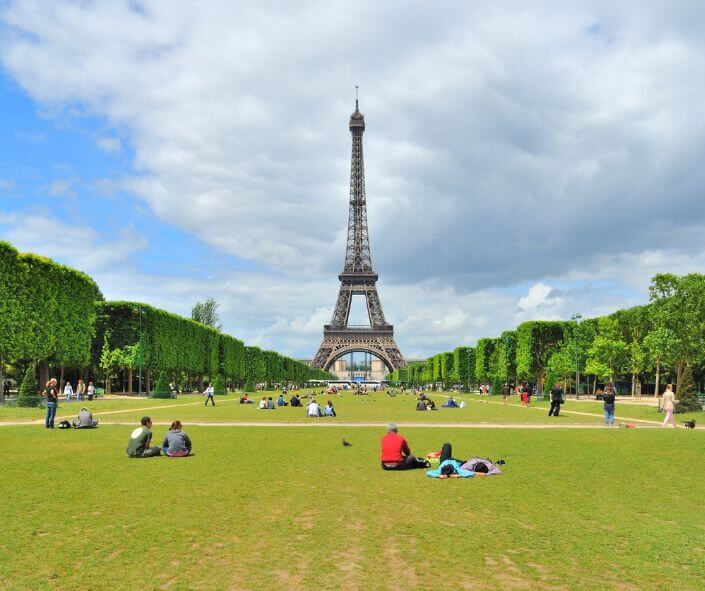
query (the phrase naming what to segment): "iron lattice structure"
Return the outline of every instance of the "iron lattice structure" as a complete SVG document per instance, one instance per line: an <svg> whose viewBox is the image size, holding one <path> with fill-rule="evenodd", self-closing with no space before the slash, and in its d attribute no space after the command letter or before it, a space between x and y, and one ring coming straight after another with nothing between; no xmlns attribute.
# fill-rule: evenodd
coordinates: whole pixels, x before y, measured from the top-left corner
<svg viewBox="0 0 705 591"><path fill-rule="evenodd" d="M406 362L395 342L393 327L386 321L376 286L378 276L374 271L372 264L368 230L362 137L365 129L364 115L359 112L358 100L348 126L352 136L352 148L348 227L345 259L343 271L339 276L341 284L331 323L324 326L323 341L310 366L328 371L337 359L350 352L367 352L381 359L390 371L406 367ZM365 297L370 324L365 326L353 326L348 323L353 295L361 295Z"/></svg>

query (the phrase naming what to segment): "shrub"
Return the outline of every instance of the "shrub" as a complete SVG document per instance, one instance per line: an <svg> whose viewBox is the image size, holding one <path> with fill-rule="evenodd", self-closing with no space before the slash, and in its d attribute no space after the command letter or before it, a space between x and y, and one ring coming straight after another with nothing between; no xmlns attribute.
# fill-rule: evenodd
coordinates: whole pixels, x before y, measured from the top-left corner
<svg viewBox="0 0 705 591"><path fill-rule="evenodd" d="M675 407L675 412L680 413L698 411L702 411L702 406L695 391L693 381L692 370L690 364L687 364L683 373L681 387L677 394L678 401Z"/></svg>
<svg viewBox="0 0 705 591"><path fill-rule="evenodd" d="M30 364L26 371L19 390L18 399L18 405L22 407L36 407L40 406L41 398L39 394L39 389L36 378L36 370L34 364Z"/></svg>
<svg viewBox="0 0 705 591"><path fill-rule="evenodd" d="M219 374L215 377L214 384L214 393L218 395L222 395L227 394L227 392L224 381L223 376Z"/></svg>
<svg viewBox="0 0 705 591"><path fill-rule="evenodd" d="M172 397L167 376L165 372L161 372L158 379L153 391L149 394L151 398L170 398Z"/></svg>
<svg viewBox="0 0 705 591"><path fill-rule="evenodd" d="M255 392L255 388L254 384L252 380L248 380L245 385L243 391L246 392Z"/></svg>

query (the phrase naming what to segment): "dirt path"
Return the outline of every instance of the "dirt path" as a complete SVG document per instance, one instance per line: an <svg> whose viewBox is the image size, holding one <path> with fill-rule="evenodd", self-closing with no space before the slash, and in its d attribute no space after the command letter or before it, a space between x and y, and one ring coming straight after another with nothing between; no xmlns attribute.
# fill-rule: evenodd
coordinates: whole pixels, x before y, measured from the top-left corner
<svg viewBox="0 0 705 591"><path fill-rule="evenodd" d="M514 423L460 422L447 423L441 422L418 423L414 422L399 422L397 426L405 428L438 428L461 429L604 429L604 425L596 424L574 423L550 424ZM334 428L338 427L353 428L372 428L381 429L386 428L388 422L337 422L313 419L312 422L280 422L212 421L188 421L188 426L216 427L273 427ZM43 421L6 421L0 423L0 427L36 425L43 424ZM107 420L109 421L101 421L100 425L134 425L134 421ZM172 422L155 420L152 425L167 426ZM656 425L639 425L639 428L656 428Z"/></svg>

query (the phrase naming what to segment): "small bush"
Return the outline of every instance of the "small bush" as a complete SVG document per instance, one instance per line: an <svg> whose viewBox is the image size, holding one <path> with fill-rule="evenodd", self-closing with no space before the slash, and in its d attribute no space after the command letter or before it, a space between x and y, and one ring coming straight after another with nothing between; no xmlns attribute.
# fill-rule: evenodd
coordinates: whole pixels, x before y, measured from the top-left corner
<svg viewBox="0 0 705 591"><path fill-rule="evenodd" d="M676 403L675 410L676 413L681 413L699 411L703 410L695 390L693 380L691 365L686 365L682 378L680 390L677 393L678 402Z"/></svg>
<svg viewBox="0 0 705 591"><path fill-rule="evenodd" d="M243 392L255 392L255 388L254 384L252 380L248 380L245 385L243 390L245 391Z"/></svg>
<svg viewBox="0 0 705 591"><path fill-rule="evenodd" d="M31 364L26 371L18 393L18 406L25 407L38 407L41 403L41 397L39 394L39 389L36 377L36 372L35 365Z"/></svg>
<svg viewBox="0 0 705 591"><path fill-rule="evenodd" d="M223 395L227 394L227 391L223 377L219 374L215 377L214 384L214 393L217 395Z"/></svg>
<svg viewBox="0 0 705 591"><path fill-rule="evenodd" d="M151 398L157 398L161 399L172 398L172 394L169 386L169 382L167 376L165 372L161 372L158 379L153 391L149 394Z"/></svg>

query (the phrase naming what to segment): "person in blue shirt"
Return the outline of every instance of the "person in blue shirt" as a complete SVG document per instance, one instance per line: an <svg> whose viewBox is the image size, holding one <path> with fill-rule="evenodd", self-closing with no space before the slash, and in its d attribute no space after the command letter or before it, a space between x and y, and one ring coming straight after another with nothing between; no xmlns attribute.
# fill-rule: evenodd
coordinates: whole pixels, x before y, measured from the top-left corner
<svg viewBox="0 0 705 591"><path fill-rule="evenodd" d="M475 476L475 472L463 469L460 462L458 460L448 459L441 462L438 468L427 472L428 477L443 479L448 478L467 478Z"/></svg>
<svg viewBox="0 0 705 591"><path fill-rule="evenodd" d="M441 406L444 408L458 408L458 404L452 396Z"/></svg>
<svg viewBox="0 0 705 591"><path fill-rule="evenodd" d="M326 405L323 410L323 416L326 417L336 417L336 413L333 404L331 400L328 400Z"/></svg>
<svg viewBox="0 0 705 591"><path fill-rule="evenodd" d="M287 406L288 404L289 403L285 401L283 393L280 393L278 398L277 401L277 405L280 406Z"/></svg>

